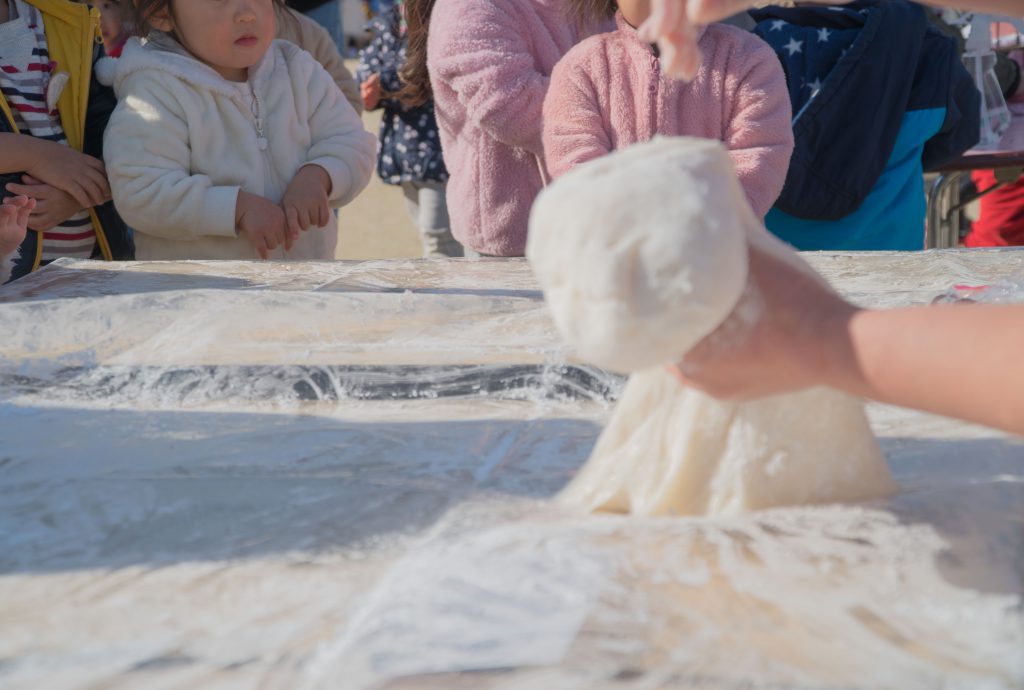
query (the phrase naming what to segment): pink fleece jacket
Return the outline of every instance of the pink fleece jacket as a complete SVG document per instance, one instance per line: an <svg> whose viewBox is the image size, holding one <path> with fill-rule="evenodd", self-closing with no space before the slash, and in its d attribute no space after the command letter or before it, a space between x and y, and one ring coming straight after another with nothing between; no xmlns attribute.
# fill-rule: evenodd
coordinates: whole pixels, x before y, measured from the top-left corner
<svg viewBox="0 0 1024 690"><path fill-rule="evenodd" d="M529 210L544 181L541 113L552 69L567 51L593 31L581 30L564 12L562 0L437 0L431 16L428 44L428 63L445 161L450 174L447 195L452 233L461 243L481 253L503 256L520 256L524 254ZM611 30L610 23L594 29Z"/></svg>
<svg viewBox="0 0 1024 690"><path fill-rule="evenodd" d="M757 36L728 25L708 25L698 40L704 58L698 75L690 84L663 75L652 47L640 40L635 30L617 13L617 30L587 39L568 53L555 69L544 108L543 140L548 170L556 178L581 163L658 135L703 137L720 140L729 148L741 183L756 214L762 218L781 193L794 143L791 122L791 107L782 66L772 49Z"/></svg>

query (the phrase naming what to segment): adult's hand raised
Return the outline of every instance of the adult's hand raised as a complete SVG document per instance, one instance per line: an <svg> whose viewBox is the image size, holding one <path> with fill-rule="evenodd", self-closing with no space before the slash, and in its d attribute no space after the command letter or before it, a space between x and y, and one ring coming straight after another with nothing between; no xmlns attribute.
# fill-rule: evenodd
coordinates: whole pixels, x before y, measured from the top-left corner
<svg viewBox="0 0 1024 690"><path fill-rule="evenodd" d="M763 3L756 0L651 0L651 16L638 30L643 40L658 44L663 68L668 75L689 81L696 75L700 61L700 53L696 45L697 35L696 26L718 21ZM815 0L814 4L836 5L845 4L852 0ZM1015 0L975 0L983 2L1012 2ZM972 0L955 0L961 4L966 4Z"/></svg>

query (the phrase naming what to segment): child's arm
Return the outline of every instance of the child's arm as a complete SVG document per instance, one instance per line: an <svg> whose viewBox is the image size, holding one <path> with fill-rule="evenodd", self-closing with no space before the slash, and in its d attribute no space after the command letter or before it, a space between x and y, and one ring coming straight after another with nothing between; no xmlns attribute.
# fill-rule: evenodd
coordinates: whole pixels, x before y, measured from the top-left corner
<svg viewBox="0 0 1024 690"><path fill-rule="evenodd" d="M447 84L457 95L469 118L496 140L539 156L543 155L542 132L542 109L550 78L537 70L530 46L531 36L524 36L519 17L521 13L509 0L495 0L490 2L459 3L453 2L436 4L431 19L428 52L431 81Z"/></svg>
<svg viewBox="0 0 1024 690"><path fill-rule="evenodd" d="M81 209L100 205L110 200L111 196L103 161L60 144L24 134L0 133L0 173L25 172L44 183L66 192L80 204Z"/></svg>
<svg viewBox="0 0 1024 690"><path fill-rule="evenodd" d="M236 205L240 189L238 185L217 185L206 175L190 174L190 150L186 118L174 95L161 86L143 77L129 77L124 90L132 95L121 100L111 117L105 136L104 155L116 206L125 222L143 233L168 238L184 240L200 236L236 237ZM339 101L341 94L330 84Z"/></svg>
<svg viewBox="0 0 1024 690"><path fill-rule="evenodd" d="M376 160L376 137L365 131L360 117L341 99L337 89L332 88L329 75L315 63L299 69L309 69L309 76L306 81L310 96L310 107L309 122L312 140L306 158L305 166L319 166L327 175L330 185L326 191L329 205L336 208L349 203L369 182ZM286 191L285 199L291 199L290 195Z"/></svg>
<svg viewBox="0 0 1024 690"><path fill-rule="evenodd" d="M583 68L573 61L574 53L570 52L554 69L543 110L543 138L544 156L547 169L552 178L556 178L581 164L609 153L614 148L605 127L593 82Z"/></svg>
<svg viewBox="0 0 1024 690"><path fill-rule="evenodd" d="M373 37L368 45L359 53L359 62L356 73L357 78L360 84L360 93L363 106L368 110L374 110L382 106L381 72L384 68L383 58L384 38L387 27L381 18L377 16L368 26L373 33Z"/></svg>
<svg viewBox="0 0 1024 690"><path fill-rule="evenodd" d="M389 95L399 92L404 86L399 74L402 65L399 61L399 49L403 40L398 26L390 22L392 15L388 13L373 20L370 25L373 35L371 42L360 55L360 72L365 76L360 80L365 82L371 75L376 74L378 78L383 100L387 100Z"/></svg>
<svg viewBox="0 0 1024 690"><path fill-rule="evenodd" d="M792 126L792 109L781 64L770 47L755 37L749 36L758 43L747 50L734 73L726 75L726 92L731 95L729 119L724 128L724 142L729 149L740 181L756 215L761 219L768 212L782 191L794 145Z"/></svg>

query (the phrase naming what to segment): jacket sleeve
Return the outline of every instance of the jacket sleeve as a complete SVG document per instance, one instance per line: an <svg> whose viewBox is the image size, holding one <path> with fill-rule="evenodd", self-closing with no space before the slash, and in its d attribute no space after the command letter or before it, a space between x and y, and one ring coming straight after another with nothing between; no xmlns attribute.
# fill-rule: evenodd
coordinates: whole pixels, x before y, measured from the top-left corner
<svg viewBox="0 0 1024 690"><path fill-rule="evenodd" d="M930 31L925 38L921 58L946 67L948 76L938 82L947 86L945 118L939 132L926 142L922 154L922 164L925 170L930 170L955 158L977 144L980 139L981 96L968 72L963 66L957 54L953 41Z"/></svg>
<svg viewBox="0 0 1024 690"><path fill-rule="evenodd" d="M735 76L727 75L726 80L737 79L732 89L731 110L725 129L724 142L729 150L740 182L756 215L762 219L775 203L784 185L794 145L792 125L792 110L783 70L777 56L766 43L751 50L739 64Z"/></svg>
<svg viewBox="0 0 1024 690"><path fill-rule="evenodd" d="M200 236L235 237L235 210L239 186L218 186L206 175L190 174L190 148L185 114L174 95L158 82L140 74L129 78L120 94L121 99L110 118L104 141L104 159L115 205L121 216L128 225L148 234L173 239L188 239Z"/></svg>
<svg viewBox="0 0 1024 690"><path fill-rule="evenodd" d="M520 148L536 155L542 155L542 109L550 78L537 70L529 48L529 41L512 10L506 8L503 2L479 2L474 4L450 3L437 5L432 20L428 51L428 65L432 82L443 82L456 94L469 119L494 139L510 146ZM447 9L450 16L437 12L443 8Z"/></svg>
<svg viewBox="0 0 1024 690"><path fill-rule="evenodd" d="M278 15L279 30L278 37L295 43L308 52L325 68L348 102L359 115L363 112L363 106L357 81L346 65L335 43L326 29L312 19L298 12L291 11Z"/></svg>
<svg viewBox="0 0 1024 690"><path fill-rule="evenodd" d="M365 82L372 74L378 74L380 78L381 89L385 94L399 91L403 86L398 74L400 66L396 60L400 43L386 17L379 17L370 23L369 28L372 34L372 39L360 54L360 61L357 73L360 82ZM382 98L377 107L383 107L387 98ZM392 49L388 50L389 42Z"/></svg>
<svg viewBox="0 0 1024 690"><path fill-rule="evenodd" d="M340 207L352 201L368 184L374 167L376 155L376 137L364 130L361 118L345 101L331 83L329 75L317 65L312 65L311 74L308 80L308 89L311 97L309 119L312 138L305 164L315 164L324 168L330 177L332 185L329 201L332 207Z"/></svg>
<svg viewBox="0 0 1024 690"><path fill-rule="evenodd" d="M605 129L593 81L573 60L574 53L570 53L556 67L552 74L550 87L545 98L543 113L543 138L544 156L548 171L552 178L558 178L580 164L607 154L612 150L612 143Z"/></svg>

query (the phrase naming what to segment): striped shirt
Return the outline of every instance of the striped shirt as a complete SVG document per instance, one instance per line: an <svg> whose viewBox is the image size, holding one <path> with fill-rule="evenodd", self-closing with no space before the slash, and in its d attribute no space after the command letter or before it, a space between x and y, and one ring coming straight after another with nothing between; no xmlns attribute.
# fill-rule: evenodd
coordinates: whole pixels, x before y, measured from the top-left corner
<svg viewBox="0 0 1024 690"><path fill-rule="evenodd" d="M11 16L9 21L0 25L0 91L11 109L15 123L21 133L67 145L56 104L61 85L68 78L55 72L56 64L50 60L42 19L37 9L21 0L11 0ZM96 245L96 234L88 211L84 210L73 215L61 224L43 233L42 261L47 262L61 257L90 258Z"/></svg>

